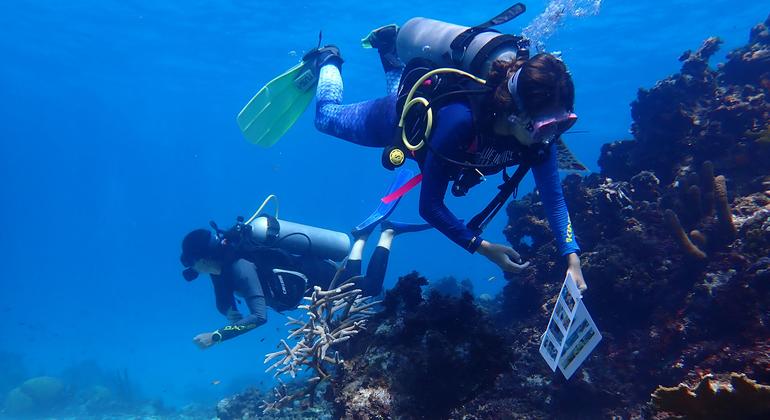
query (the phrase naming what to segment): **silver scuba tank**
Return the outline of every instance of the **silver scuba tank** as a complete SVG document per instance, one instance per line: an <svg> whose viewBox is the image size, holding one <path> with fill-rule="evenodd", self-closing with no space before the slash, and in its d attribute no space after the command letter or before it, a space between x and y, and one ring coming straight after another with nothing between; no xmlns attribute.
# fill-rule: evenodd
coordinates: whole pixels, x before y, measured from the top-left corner
<svg viewBox="0 0 770 420"><path fill-rule="evenodd" d="M293 254L304 255L311 255L319 258L340 261L346 257L350 248L350 240L347 234L339 232L282 220L270 216L262 215L253 219L250 223L252 236L258 243L279 248Z"/></svg>
<svg viewBox="0 0 770 420"><path fill-rule="evenodd" d="M471 27L458 25L428 18L416 17L409 20L399 30L396 43L398 55L405 64L416 58L427 59L440 66L461 69L482 78L486 78L494 61L498 59L510 60L515 59L523 52L528 42L522 38L500 33L489 28L513 19L525 11L525 7L518 3L484 24Z"/></svg>

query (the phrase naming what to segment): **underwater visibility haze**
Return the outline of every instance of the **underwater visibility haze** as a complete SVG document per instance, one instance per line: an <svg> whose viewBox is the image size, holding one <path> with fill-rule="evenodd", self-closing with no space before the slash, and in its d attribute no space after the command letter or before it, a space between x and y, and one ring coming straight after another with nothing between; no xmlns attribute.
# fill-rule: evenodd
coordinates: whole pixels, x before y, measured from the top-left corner
<svg viewBox="0 0 770 420"><path fill-rule="evenodd" d="M527 115L532 142L550 147L560 137L586 171L554 171L549 191L539 162L483 233L467 239L461 231L498 191L502 178L494 173L462 197L446 194L445 204L463 223L447 219L435 200L421 199L421 191L442 186L424 165L409 159L398 176L382 166L383 143L368 147L341 140L364 119L389 129L395 107L346 120L337 101L344 78L344 105L383 97L387 82L378 53L385 51L386 31L369 40L374 48L362 48L362 39L376 28L420 16L467 26L483 23L514 3L497 1L209 1L24 0L0 2L0 231L0 418L611 418L723 418L727 414L756 419L770 413L770 44L768 5L758 1L544 0L526 2L524 14L494 28L530 39L531 56L545 52L574 84L574 105L546 117ZM271 193L278 199L264 207L285 220L342 233L330 239L303 232L277 243L282 246L310 234L318 251L333 242L340 259L354 250L334 289L315 278L324 269L271 270L285 293L298 278L311 290L305 299L253 319L257 294L215 291L202 264L214 255L180 255L183 237L214 222L224 230L250 217ZM303 98L309 105L291 125L282 111L265 119L291 128L268 148L245 139L238 113L264 85L298 64L311 80ZM363 252L363 277L345 285L358 241L374 228ZM424 183L403 196L383 201L422 169ZM516 107L524 108L511 83L519 67L510 67L502 85ZM709 403L698 397L700 383L723 390ZM225 246L238 240L224 233L201 246ZM295 264L296 248L265 259ZM547 327L565 350L541 346ZM467 127L479 123L475 108L465 107ZM560 222L552 197L570 210ZM543 142L538 133L556 127L559 133ZM317 333L315 319L327 319L326 333ZM383 291L381 305L361 299ZM202 276L188 283L181 273L186 269ZM577 283L561 289L568 269ZM521 125L525 112L506 120ZM284 92L274 85L274 104ZM431 143L418 153L437 153ZM376 207L377 220L363 223ZM338 52L316 47L334 44Z"/></svg>

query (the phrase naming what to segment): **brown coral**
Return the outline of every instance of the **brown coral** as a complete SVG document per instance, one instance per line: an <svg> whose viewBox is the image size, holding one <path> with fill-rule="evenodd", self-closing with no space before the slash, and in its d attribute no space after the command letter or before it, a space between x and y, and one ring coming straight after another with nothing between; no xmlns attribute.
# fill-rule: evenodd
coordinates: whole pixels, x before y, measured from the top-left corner
<svg viewBox="0 0 770 420"><path fill-rule="evenodd" d="M715 197L717 203L716 207L718 219L723 232L728 235L731 239L735 237L736 231L733 221L730 205L728 200L726 184L726 180L724 176L721 175L714 178Z"/></svg>
<svg viewBox="0 0 770 420"><path fill-rule="evenodd" d="M672 210L667 210L664 216L666 223L682 249L687 255L699 260L707 257L706 249L707 245L719 246L732 241L736 236L736 230L728 197L725 177L721 175L715 177L713 165L709 160L702 164L700 171L681 175L679 201L676 207L683 217L681 218ZM692 229L688 237L684 226L691 226L696 225L700 228ZM712 217L716 211L716 218Z"/></svg>
<svg viewBox="0 0 770 420"><path fill-rule="evenodd" d="M748 378L745 374L732 373L728 375L706 375L693 389L684 384L674 387L659 386L652 395L652 402L657 410L682 415L689 419L761 418L767 418L770 414L770 386L760 384Z"/></svg>
<svg viewBox="0 0 770 420"><path fill-rule="evenodd" d="M674 211L668 208L665 213L665 218L666 222L672 231L678 242L687 255L697 259L706 259L706 253L704 252L693 243L685 232L678 217ZM698 237L702 239L703 235L699 233Z"/></svg>

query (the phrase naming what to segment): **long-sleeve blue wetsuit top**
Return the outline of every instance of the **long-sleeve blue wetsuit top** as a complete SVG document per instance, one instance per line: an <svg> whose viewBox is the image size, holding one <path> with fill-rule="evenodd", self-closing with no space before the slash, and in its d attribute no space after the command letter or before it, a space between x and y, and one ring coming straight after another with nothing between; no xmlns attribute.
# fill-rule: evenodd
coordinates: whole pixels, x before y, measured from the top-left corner
<svg viewBox="0 0 770 420"><path fill-rule="evenodd" d="M475 238L475 234L446 207L444 200L449 183L459 172L460 169L428 151L421 165L423 175L419 206L420 214L425 220L457 244L470 252L475 252L481 242L481 238ZM557 237L560 254L565 255L579 251L579 247L574 237L559 177L556 148L551 147L545 159L532 167L534 178L544 204L551 229ZM461 160L463 154L474 140L475 136L471 108L465 102L455 102L442 107L438 112L430 140L433 148L448 157Z"/></svg>

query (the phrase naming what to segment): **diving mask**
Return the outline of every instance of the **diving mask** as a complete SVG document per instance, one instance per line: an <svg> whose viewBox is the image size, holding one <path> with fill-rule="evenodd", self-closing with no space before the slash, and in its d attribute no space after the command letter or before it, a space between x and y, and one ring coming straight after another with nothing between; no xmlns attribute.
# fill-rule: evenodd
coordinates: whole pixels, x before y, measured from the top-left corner
<svg viewBox="0 0 770 420"><path fill-rule="evenodd" d="M509 116L508 120L513 126L514 135L524 144L529 146L535 144L540 144L547 145L553 142L562 134L571 128L576 122L578 117L575 113L565 109L561 109L535 117L529 117L526 112ZM522 111L525 110L523 103L518 93L518 81L522 70L520 67L508 81L508 89L518 109Z"/></svg>

